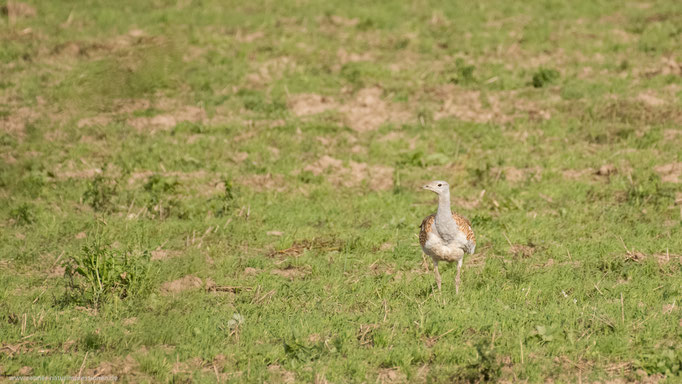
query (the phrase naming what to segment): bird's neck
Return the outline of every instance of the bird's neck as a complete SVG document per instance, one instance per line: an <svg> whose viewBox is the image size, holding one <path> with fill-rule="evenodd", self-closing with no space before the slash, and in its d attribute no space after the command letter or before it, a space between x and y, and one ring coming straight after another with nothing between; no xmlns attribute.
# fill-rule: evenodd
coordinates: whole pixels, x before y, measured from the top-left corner
<svg viewBox="0 0 682 384"><path fill-rule="evenodd" d="M454 240L458 232L458 227L452 216L450 205L450 197L449 192L439 195L439 202L435 220L436 229L443 240L449 243Z"/></svg>
<svg viewBox="0 0 682 384"><path fill-rule="evenodd" d="M436 219L448 219L452 220L452 214L450 204L450 197L449 193L444 193L439 195L439 200L438 207L436 215Z"/></svg>

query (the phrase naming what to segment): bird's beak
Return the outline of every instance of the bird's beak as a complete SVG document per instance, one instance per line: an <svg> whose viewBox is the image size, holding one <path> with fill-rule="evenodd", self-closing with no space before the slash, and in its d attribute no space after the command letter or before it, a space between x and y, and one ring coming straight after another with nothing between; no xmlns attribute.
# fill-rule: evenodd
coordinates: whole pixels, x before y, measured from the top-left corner
<svg viewBox="0 0 682 384"><path fill-rule="evenodd" d="M425 185L421 188L425 190L430 190L429 185Z"/></svg>

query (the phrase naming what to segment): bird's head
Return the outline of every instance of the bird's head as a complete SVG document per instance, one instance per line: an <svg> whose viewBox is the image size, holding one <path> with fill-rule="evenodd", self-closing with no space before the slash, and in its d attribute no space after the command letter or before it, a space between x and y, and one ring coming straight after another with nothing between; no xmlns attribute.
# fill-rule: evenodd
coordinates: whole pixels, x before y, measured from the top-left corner
<svg viewBox="0 0 682 384"><path fill-rule="evenodd" d="M433 181L427 184L422 187L423 189L432 191L439 195L444 195L449 193L449 186L448 182L436 180L438 181Z"/></svg>

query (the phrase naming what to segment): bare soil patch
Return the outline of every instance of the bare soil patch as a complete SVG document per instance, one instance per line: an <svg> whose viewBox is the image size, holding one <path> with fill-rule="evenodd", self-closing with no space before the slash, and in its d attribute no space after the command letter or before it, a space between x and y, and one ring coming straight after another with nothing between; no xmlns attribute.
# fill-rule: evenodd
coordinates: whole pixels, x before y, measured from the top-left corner
<svg viewBox="0 0 682 384"><path fill-rule="evenodd" d="M407 378L405 374L401 372L398 368L385 368L380 370L377 379L377 383L400 383L407 382Z"/></svg>
<svg viewBox="0 0 682 384"><path fill-rule="evenodd" d="M296 67L294 60L289 57L283 56L260 63L254 64L257 66L256 71L246 75L245 80L252 86L261 87L269 85L274 80L281 78L288 71L295 69Z"/></svg>
<svg viewBox="0 0 682 384"><path fill-rule="evenodd" d="M318 114L337 107L338 106L331 98L315 94L300 94L291 96L289 100L289 107L296 116L305 116Z"/></svg>
<svg viewBox="0 0 682 384"><path fill-rule="evenodd" d="M246 33L240 29L235 35L235 40L236 40L243 43L251 43L264 37L265 37L265 33L262 31L257 31L249 33Z"/></svg>
<svg viewBox="0 0 682 384"><path fill-rule="evenodd" d="M104 126L110 123L113 119L108 115L98 115L96 116L88 117L80 119L77 123L77 128L82 128L92 126Z"/></svg>
<svg viewBox="0 0 682 384"><path fill-rule="evenodd" d="M602 165L597 171L596 174L600 176L609 176L613 174L617 173L617 171L616 167L612 164L604 164L606 165Z"/></svg>
<svg viewBox="0 0 682 384"><path fill-rule="evenodd" d="M271 252L267 255L271 257L278 256L285 256L287 257L292 256L296 257L302 254L306 250L313 250L325 252L337 251L341 249L342 244L339 240L324 238L314 238L309 240L307 239L296 241L289 247L285 249Z"/></svg>
<svg viewBox="0 0 682 384"><path fill-rule="evenodd" d="M350 53L342 47L337 51L337 57L341 65L351 62L358 62L369 61L373 60L373 55L369 52L365 52L361 54L355 53ZM340 70L340 65L339 68Z"/></svg>
<svg viewBox="0 0 682 384"><path fill-rule="evenodd" d="M140 132L149 132L153 133L158 130L168 130L174 127L181 122L200 123L207 121L207 117L205 111L201 108L194 106L184 106L171 112L150 117L135 117L128 120L128 124Z"/></svg>
<svg viewBox="0 0 682 384"><path fill-rule="evenodd" d="M371 190L387 190L393 187L393 175L394 171L393 167L381 165L369 165L365 163L360 163L351 161L345 166L343 161L324 155L314 163L304 167L303 171L307 171L317 176L323 174L327 175L327 180L334 185L348 187L356 187L362 184L366 180L370 181L368 185Z"/></svg>
<svg viewBox="0 0 682 384"><path fill-rule="evenodd" d="M682 183L682 162L677 163L670 163L658 166L653 169L661 176L662 181L672 183Z"/></svg>
<svg viewBox="0 0 682 384"><path fill-rule="evenodd" d="M161 292L164 294L176 294L188 290L201 288L203 284L202 279L192 275L188 275L178 279L170 282L166 282L161 285Z"/></svg>
<svg viewBox="0 0 682 384"><path fill-rule="evenodd" d="M548 120L551 116L549 110L523 97L519 97L517 91L507 91L491 92L484 94L476 90L469 90L449 84L434 91L440 100L445 100L439 110L435 112L434 117L437 120L450 117L454 117L460 120L478 123L487 123L491 122L502 124L510 122L517 118L525 117L534 120Z"/></svg>
<svg viewBox="0 0 682 384"><path fill-rule="evenodd" d="M83 376L96 377L94 376L123 375L131 375L139 366L136 360L129 354L124 359L118 358L109 362L105 361L100 363L96 368L87 369L83 371Z"/></svg>
<svg viewBox="0 0 682 384"><path fill-rule="evenodd" d="M682 137L682 129L667 129L663 131L663 136L666 141L669 141L677 139L678 137Z"/></svg>
<svg viewBox="0 0 682 384"><path fill-rule="evenodd" d="M286 181L282 175L267 173L269 174L253 175L248 175L236 180L237 183L241 185L249 188L258 192L274 191L281 192L286 191L287 187Z"/></svg>
<svg viewBox="0 0 682 384"><path fill-rule="evenodd" d="M286 383L287 384L295 382L295 373L288 371L277 364L273 364L268 367L268 371L274 382Z"/></svg>
<svg viewBox="0 0 682 384"><path fill-rule="evenodd" d="M503 167L495 167L490 170L494 173L504 175L504 179L512 183L516 183L528 180L536 181L540 181L542 176L542 168L538 166L534 167L524 168L518 168L510 166Z"/></svg>
<svg viewBox="0 0 682 384"><path fill-rule="evenodd" d="M656 253L651 256L656 259L657 263L662 266L670 262L677 262L681 264L682 264L682 255L672 254L668 252L664 252L666 253Z"/></svg>
<svg viewBox="0 0 682 384"><path fill-rule="evenodd" d="M9 116L0 117L0 131L8 134L20 140L22 140L25 136L25 131L26 125L31 123L36 120L39 116L38 112L32 108L26 107L21 107L19 108L13 109Z"/></svg>
<svg viewBox="0 0 682 384"><path fill-rule="evenodd" d="M371 131L376 129L383 124L390 121L398 123L408 121L412 115L404 109L384 101L381 97L383 90L377 87L363 89L357 92L353 100L341 106L340 110L345 116L346 123L354 130L360 132Z"/></svg>
<svg viewBox="0 0 682 384"><path fill-rule="evenodd" d="M154 175L159 175L165 177L177 179L179 181L191 181L196 182L200 180L206 180L208 179L217 182L217 175L203 170L189 172L177 171L158 172L148 171L133 172L127 180L128 185L132 185L138 182L147 180L150 177Z"/></svg>
<svg viewBox="0 0 682 384"><path fill-rule="evenodd" d="M276 275L293 280L297 278L301 278L308 274L308 272L291 266L283 269L273 269L270 274Z"/></svg>
<svg viewBox="0 0 682 384"><path fill-rule="evenodd" d="M342 16L336 15L330 15L327 20L331 22L333 24L339 26L348 27L352 27L356 26L359 22L359 18L347 18Z"/></svg>
<svg viewBox="0 0 682 384"><path fill-rule="evenodd" d="M534 254L536 249L535 245L531 244L512 244L510 247L510 251L515 257L522 258L529 258Z"/></svg>
<svg viewBox="0 0 682 384"><path fill-rule="evenodd" d="M637 72L638 75L646 77L651 77L659 75L677 75L682 76L682 63L678 63L674 57L662 57L659 62L655 66L644 69Z"/></svg>
<svg viewBox="0 0 682 384"><path fill-rule="evenodd" d="M659 97L655 92L651 91L647 91L639 94L636 98L636 100L653 107L661 106L667 104L667 101Z"/></svg>
<svg viewBox="0 0 682 384"><path fill-rule="evenodd" d="M587 180L595 182L596 181L608 181L611 176L620 172L625 173L631 172L631 168L628 166L621 166L617 167L612 164L604 164L598 168L570 169L564 170L561 172L564 179L571 180Z"/></svg>
<svg viewBox="0 0 682 384"><path fill-rule="evenodd" d="M153 261L157 261L166 260L170 258L174 257L180 254L180 252L171 250L158 249L156 250L151 251L151 256L150 260Z"/></svg>
<svg viewBox="0 0 682 384"><path fill-rule="evenodd" d="M585 114L584 111L575 111L583 118L593 118L599 121L615 122L627 124L633 124L650 125L682 122L682 114L680 108L674 104L662 103L657 99L650 95L644 96L648 101L638 100L618 99L612 100L602 105L597 106L592 114Z"/></svg>
<svg viewBox="0 0 682 384"><path fill-rule="evenodd" d="M339 103L331 98L313 94L302 94L289 97L289 107L296 116L305 116L317 114L330 110L338 110L343 116L344 123L357 132L363 132L375 130L383 124L389 122L399 123L409 121L413 115L403 107L397 106L382 99L383 90L377 86L360 90L344 103Z"/></svg>
<svg viewBox="0 0 682 384"><path fill-rule="evenodd" d="M36 16L37 12L36 8L32 6L22 2L14 1L6 1L8 2L0 7L0 14L7 16L10 24L11 25L15 23L16 19L21 18L28 18Z"/></svg>

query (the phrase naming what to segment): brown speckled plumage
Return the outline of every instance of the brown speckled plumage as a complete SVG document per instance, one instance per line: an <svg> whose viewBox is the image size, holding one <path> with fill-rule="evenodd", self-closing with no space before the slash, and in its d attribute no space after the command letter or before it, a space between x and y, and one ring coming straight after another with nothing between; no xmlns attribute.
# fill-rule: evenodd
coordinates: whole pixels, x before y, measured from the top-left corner
<svg viewBox="0 0 682 384"><path fill-rule="evenodd" d="M467 218L456 213L453 213L452 216L458 226L459 230L465 234L468 241L472 241L474 245L476 244L475 235L471 227L471 223ZM421 246L424 247L429 233L432 229L433 224L435 219L435 214L431 214L425 218L422 222L420 226L419 241Z"/></svg>
<svg viewBox="0 0 682 384"><path fill-rule="evenodd" d="M434 214L427 216L422 222L420 226L419 241L421 246L424 247L428 236L428 233L432 230L432 226L434 222L435 218L435 214Z"/></svg>

